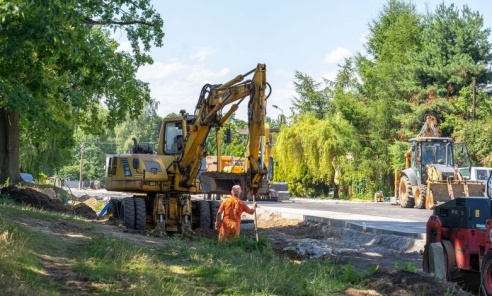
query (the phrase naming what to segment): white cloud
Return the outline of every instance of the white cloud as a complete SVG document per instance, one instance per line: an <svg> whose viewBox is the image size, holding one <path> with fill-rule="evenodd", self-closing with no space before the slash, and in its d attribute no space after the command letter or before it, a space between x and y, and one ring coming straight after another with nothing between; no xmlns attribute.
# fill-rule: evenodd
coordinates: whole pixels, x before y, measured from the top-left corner
<svg viewBox="0 0 492 296"><path fill-rule="evenodd" d="M164 78L181 73L185 73L189 67L182 63L176 60L167 63L155 62L151 65L146 65L139 68L138 73L138 78L144 81L148 81L160 79Z"/></svg>
<svg viewBox="0 0 492 296"><path fill-rule="evenodd" d="M195 61L202 62L204 61L210 56L217 52L217 50L212 48L208 48L204 47L205 48L200 48L196 49L196 51L191 54L190 59Z"/></svg>
<svg viewBox="0 0 492 296"><path fill-rule="evenodd" d="M218 72L206 68L202 65L193 65L190 70L186 76L186 80L191 81L196 81L204 83L213 83L211 84L225 83L222 78L228 78L227 75L229 74L230 70L227 68L220 69ZM234 77L230 77L231 80Z"/></svg>
<svg viewBox="0 0 492 296"><path fill-rule="evenodd" d="M346 58L351 56L351 52L347 49L341 47L337 47L336 49L326 54L323 60L324 63L329 64L336 63Z"/></svg>

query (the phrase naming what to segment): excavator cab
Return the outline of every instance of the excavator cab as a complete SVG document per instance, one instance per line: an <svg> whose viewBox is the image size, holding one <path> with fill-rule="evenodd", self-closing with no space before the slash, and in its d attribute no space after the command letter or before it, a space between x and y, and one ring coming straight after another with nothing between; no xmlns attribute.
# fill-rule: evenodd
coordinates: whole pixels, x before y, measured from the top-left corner
<svg viewBox="0 0 492 296"><path fill-rule="evenodd" d="M168 155L178 154L182 150L184 141L183 138L182 121L169 121L164 123L165 127L164 128L164 145L163 154Z"/></svg>

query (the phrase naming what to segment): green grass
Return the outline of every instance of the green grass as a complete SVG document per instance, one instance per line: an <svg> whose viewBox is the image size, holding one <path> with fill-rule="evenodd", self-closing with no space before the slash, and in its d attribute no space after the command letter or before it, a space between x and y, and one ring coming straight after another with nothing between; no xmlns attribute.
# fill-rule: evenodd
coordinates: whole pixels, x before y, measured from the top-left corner
<svg viewBox="0 0 492 296"><path fill-rule="evenodd" d="M340 266L323 259L300 262L279 258L263 238L258 242L246 237L234 241L223 243L207 239L200 240L176 236L162 240L161 244L148 246L121 240L97 230L99 226L73 217L0 203L0 286L4 295L62 295L86 293L97 295L329 295L347 288L360 286L362 278L351 266ZM86 234L70 239L57 233L55 228L52 232L36 231L22 225L23 217L33 217L44 227L43 221L56 221L55 225ZM61 269L58 275L63 279L66 275L83 283L83 288L76 285L68 285L62 280L56 280L56 268ZM12 223L14 218L22 223Z"/></svg>

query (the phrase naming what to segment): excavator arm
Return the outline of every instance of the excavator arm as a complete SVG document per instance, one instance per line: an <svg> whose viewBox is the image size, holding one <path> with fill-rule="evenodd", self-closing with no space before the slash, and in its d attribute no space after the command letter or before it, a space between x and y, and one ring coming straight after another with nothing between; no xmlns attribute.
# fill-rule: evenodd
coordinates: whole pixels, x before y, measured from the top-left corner
<svg viewBox="0 0 492 296"><path fill-rule="evenodd" d="M220 85L205 85L202 89L198 103L195 109L194 120L187 125L185 119L183 128L184 142L184 148L178 158L174 163L175 169L174 190L183 190L192 187L206 152L205 142L212 127L222 127L225 123L238 108L242 101L249 96L248 113L248 121L250 130L249 159L251 163L250 172L253 176L252 188L258 187L259 183L265 174L261 160L261 139L264 135L264 124L266 113L266 100L271 93L266 93L270 87L266 80L266 65L258 64L256 68L243 75L239 75L227 83ZM243 80L253 73L252 80ZM224 109L229 106L231 108L224 114Z"/></svg>

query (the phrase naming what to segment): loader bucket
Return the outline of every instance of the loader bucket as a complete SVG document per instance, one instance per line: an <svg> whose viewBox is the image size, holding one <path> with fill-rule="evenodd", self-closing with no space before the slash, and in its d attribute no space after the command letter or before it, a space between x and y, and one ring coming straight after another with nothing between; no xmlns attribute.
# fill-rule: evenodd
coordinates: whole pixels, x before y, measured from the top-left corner
<svg viewBox="0 0 492 296"><path fill-rule="evenodd" d="M436 204L451 200L452 199L450 195L450 193L448 189L448 184L443 182L439 182L441 183L429 183L428 186L428 191L429 193L427 194L429 202L432 200L434 205L435 204Z"/></svg>
<svg viewBox="0 0 492 296"><path fill-rule="evenodd" d="M468 190L468 196L485 196L485 184L480 182L467 182Z"/></svg>
<svg viewBox="0 0 492 296"><path fill-rule="evenodd" d="M447 182L428 182L426 206L427 209L433 209L436 205L453 199L457 197L484 196L485 192L485 184L478 182L451 181Z"/></svg>

